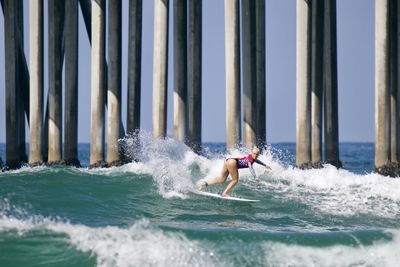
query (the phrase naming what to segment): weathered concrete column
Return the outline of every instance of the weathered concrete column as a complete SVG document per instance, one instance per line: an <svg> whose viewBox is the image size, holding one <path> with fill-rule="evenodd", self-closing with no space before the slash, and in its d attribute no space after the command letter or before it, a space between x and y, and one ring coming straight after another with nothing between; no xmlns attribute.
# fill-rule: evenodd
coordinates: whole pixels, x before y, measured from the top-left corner
<svg viewBox="0 0 400 267"><path fill-rule="evenodd" d="M67 165L81 166L78 159L78 68L78 10L78 0L69 0L65 2L65 10L67 15L65 18L65 116L64 120L65 126L64 151L64 159Z"/></svg>
<svg viewBox="0 0 400 267"><path fill-rule="evenodd" d="M167 85L168 63L168 20L169 0L155 0L154 27L153 71L153 138L164 138L166 135L166 124L167 102Z"/></svg>
<svg viewBox="0 0 400 267"><path fill-rule="evenodd" d="M18 38L17 36L18 46L17 51L19 63L17 64L19 68L19 76L20 74L19 83L21 84L20 88L22 89L22 102L27 121L29 126L29 83L30 81L29 76L29 72L25 55L24 50L23 26L23 16L22 12L23 5L23 1L19 0L17 4L18 4L18 27L17 25ZM2 9L4 15L4 0L0 0L0 4Z"/></svg>
<svg viewBox="0 0 400 267"><path fill-rule="evenodd" d="M225 58L226 92L226 116L227 148L230 149L237 147L239 145L241 137L241 121L240 117L241 111L240 102L241 104L240 87L240 23L239 4L239 0L225 0Z"/></svg>
<svg viewBox="0 0 400 267"><path fill-rule="evenodd" d="M29 103L29 80L24 80L23 70L24 64L23 57L20 53L24 54L24 51L21 52L20 49L24 47L24 27L23 4L23 0L16 0L18 5L17 13L18 21L17 25L18 41L18 58L17 65L18 63L19 80L19 84L17 88L18 107L18 132L19 136L18 141L18 148L19 158L20 162L27 162L26 147L25 134L26 130L25 123L25 109L26 107L27 120L29 120Z"/></svg>
<svg viewBox="0 0 400 267"><path fill-rule="evenodd" d="M18 36L17 41L18 39L18 57L19 61L18 65L20 74L20 81L22 92L22 96L21 104L23 104L24 110L28 124L29 126L29 72L24 50L23 24L23 11L22 13L23 5L23 1L19 0L18 3L18 24L17 28ZM1 6L3 10L4 15L4 1L0 0Z"/></svg>
<svg viewBox="0 0 400 267"><path fill-rule="evenodd" d="M395 33L393 33L394 38L396 38L396 78L397 76L396 82L397 83L393 85L397 88L397 116L400 116L400 81L399 74L400 76L400 69L399 65L400 61L400 39L396 36L400 36L400 16L398 15L393 18L395 22L396 26ZM397 123L397 146L395 149L397 152L397 162L400 163L400 123ZM396 8L397 12L395 13L400 14L400 3L397 2Z"/></svg>
<svg viewBox="0 0 400 267"><path fill-rule="evenodd" d="M105 0L92 0L92 38L91 36L92 44L92 63L91 86L91 135L90 158L90 165L92 166L101 165L104 161L104 118L105 120L104 94L105 78L104 80L105 70Z"/></svg>
<svg viewBox="0 0 400 267"><path fill-rule="evenodd" d="M29 73L25 56L23 44L24 44L23 29L19 27L21 26L22 28L23 24L23 13L19 12L17 16L18 16L18 28L17 30L19 34L18 35L18 56L20 57L22 65L22 69L23 73L22 72L21 76L24 81L23 82L29 83ZM29 91L24 92L24 98L23 102L25 107L25 111L27 115L27 116L29 120ZM0 0L0 3L2 10L4 16L4 1L6 0ZM22 9L23 7L23 1L20 0L18 3L18 8ZM25 89L28 90L30 86L26 86Z"/></svg>
<svg viewBox="0 0 400 267"><path fill-rule="evenodd" d="M389 33L388 29L389 5L389 0L376 0L375 5L375 168L378 169L383 167L389 163L390 156L389 135L388 119L389 113L389 52Z"/></svg>
<svg viewBox="0 0 400 267"><path fill-rule="evenodd" d="M256 91L257 99L256 111L257 117L257 131L256 142L259 147L263 147L266 143L266 94L265 59L265 45L266 47L265 38L265 0L255 0L255 28L256 56L256 83L257 93Z"/></svg>
<svg viewBox="0 0 400 267"><path fill-rule="evenodd" d="M121 13L122 5L120 0L109 0L108 3L109 24L108 29L108 58L109 62L108 75L108 123L107 156L107 164L120 164L120 156L118 146L118 141L120 134L120 127L119 123L121 119L121 73L122 35L122 24Z"/></svg>
<svg viewBox="0 0 400 267"><path fill-rule="evenodd" d="M43 0L31 0L29 3L29 14L30 48L30 70L31 74L30 79L30 141L29 164L39 164L43 162L42 148L43 130L43 86L43 58L44 52L43 15Z"/></svg>
<svg viewBox="0 0 400 267"><path fill-rule="evenodd" d="M398 41L397 26L398 28L397 22L399 15L397 6L399 1L390 1L389 4L389 54L389 79L390 101L390 159L392 163L398 163L398 153L397 149L399 140L398 139L398 108L399 110L398 103L398 64Z"/></svg>
<svg viewBox="0 0 400 267"><path fill-rule="evenodd" d="M297 0L297 9L296 14L297 18L296 51L296 166L303 167L311 162L311 93L311 74L310 70L311 48L310 38L311 30L311 6L306 0Z"/></svg>
<svg viewBox="0 0 400 267"><path fill-rule="evenodd" d="M256 76L256 59L255 26L255 4L253 0L242 0L242 43L243 71L243 143L245 146L250 148L256 144L257 122L257 99Z"/></svg>
<svg viewBox="0 0 400 267"><path fill-rule="evenodd" d="M174 95L173 93L174 107L173 134L174 138L185 143L187 132L187 0L174 0L174 36L173 34L174 42Z"/></svg>
<svg viewBox="0 0 400 267"><path fill-rule="evenodd" d="M129 11L128 56L128 92L127 115L127 133L131 133L140 129L141 87L141 70L142 30L142 0L130 0L129 5Z"/></svg>
<svg viewBox="0 0 400 267"><path fill-rule="evenodd" d="M91 44L92 36L91 32L92 32L91 20L92 14L92 0L79 0L85 24L86 29L87 31L90 44ZM104 76L104 85L108 84L107 78L108 68L107 62L105 59ZM122 120L120 120L120 137L122 137L125 135L125 131ZM106 107L108 103L107 98L107 86L104 86L104 103Z"/></svg>
<svg viewBox="0 0 400 267"><path fill-rule="evenodd" d="M48 39L49 45L49 51L48 55L49 59L48 67L49 73L49 130L48 159L48 163L59 163L62 159L62 79L62 51L61 46L62 46L64 2L56 0L48 0L48 27L49 35Z"/></svg>
<svg viewBox="0 0 400 267"><path fill-rule="evenodd" d="M323 61L324 59L323 68L323 87L325 99L324 112L325 116L324 117L325 121L324 125L325 135L325 148L324 153L325 157L325 161L337 167L342 167L339 157L338 119L338 96L337 73L337 53L336 10L336 0L330 0L325 2L324 11L324 52Z"/></svg>
<svg viewBox="0 0 400 267"><path fill-rule="evenodd" d="M322 125L323 83L323 74L322 70L323 62L323 5L324 5L323 1L312 1L311 16L312 16L311 23L312 30L311 33L312 42L311 47L311 110L312 108L311 117L311 160L314 165L320 164L322 160Z"/></svg>
<svg viewBox="0 0 400 267"><path fill-rule="evenodd" d="M189 26L188 49L188 124L188 132L187 141L190 147L197 153L201 153L202 129L202 80L201 82L202 76L202 0L189 0Z"/></svg>
<svg viewBox="0 0 400 267"><path fill-rule="evenodd" d="M6 103L6 164L11 168L19 167L20 161L18 150L19 139L18 126L18 106L17 89L19 85L18 59L17 48L18 50L18 15L17 17L18 2L13 0L4 0L4 12L5 58L5 77L6 81L5 85Z"/></svg>

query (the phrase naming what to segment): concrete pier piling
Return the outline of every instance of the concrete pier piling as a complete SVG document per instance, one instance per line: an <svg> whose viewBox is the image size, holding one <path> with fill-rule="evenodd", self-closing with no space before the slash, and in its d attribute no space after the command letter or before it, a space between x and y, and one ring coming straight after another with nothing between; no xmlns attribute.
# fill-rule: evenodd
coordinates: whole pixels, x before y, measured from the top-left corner
<svg viewBox="0 0 400 267"><path fill-rule="evenodd" d="M65 13L67 14L65 17L65 114L64 123L65 127L64 148L64 160L67 165L80 166L80 163L78 159L78 69L79 71L78 61L78 0L69 0L65 2Z"/></svg>
<svg viewBox="0 0 400 267"><path fill-rule="evenodd" d="M17 144L18 149L15 153L19 159L19 163L8 167L18 167L22 163L27 162L27 158L25 146L25 114L27 120L28 126L29 124L29 81L29 72L24 52L24 38L23 34L24 30L23 23L23 0L19 0L15 3L17 6L17 10L15 15L17 20L15 25L17 33L17 38L16 36L17 44L17 55L18 88L17 93L16 91L18 102L18 128L15 132L19 134L17 139L18 145ZM9 8L9 3L4 4L5 0L0 0L0 2L6 23L8 14L6 14L6 8ZM3 29L7 30L7 25L3 25L6 27ZM7 42L6 37L4 39L6 44Z"/></svg>
<svg viewBox="0 0 400 267"><path fill-rule="evenodd" d="M105 71L105 0L92 0L92 14L91 19L92 23L91 30L92 35L91 39L92 43L92 63L91 86L91 133L90 156L90 166L101 166L104 162L104 131L105 109L104 105Z"/></svg>
<svg viewBox="0 0 400 267"><path fill-rule="evenodd" d="M322 74L323 59L323 1L312 1L311 16L311 28L312 26L311 35L312 40L311 49L311 161L313 165L317 165L321 163L322 159L322 136L323 132L322 125L323 88L323 72Z"/></svg>
<svg viewBox="0 0 400 267"><path fill-rule="evenodd" d="M397 36L400 36L400 14L400 2L397 1L396 4L395 12L392 13L393 17L393 22L396 26L392 28L394 42L393 46L395 47L396 53L395 55L396 59L394 60L396 64L393 70L395 73L396 79L393 79L392 86L396 87L397 91L396 97L397 97L396 103L397 107L396 112L397 110L397 115L396 119L400 117L400 80L399 76L400 66L399 67L400 61L400 38ZM400 164L400 122L396 121L396 129L397 147L395 148L397 152L397 164Z"/></svg>
<svg viewBox="0 0 400 267"><path fill-rule="evenodd" d="M142 0L130 0L129 5L129 11L128 56L128 95L127 102L128 100L127 109L127 133L132 133L140 129L141 87L141 63L142 55L141 57L142 43Z"/></svg>
<svg viewBox="0 0 400 267"><path fill-rule="evenodd" d="M298 0L297 5L297 70L296 85L297 89L296 104L296 166L301 168L322 167L322 163L326 162L338 167L342 166L339 157L338 114L337 56L336 35L336 0L320 1L308 1ZM324 158L322 154L323 136L325 145Z"/></svg>
<svg viewBox="0 0 400 267"><path fill-rule="evenodd" d="M174 105L173 134L174 138L185 143L187 132L187 0L174 0L174 21L173 19L174 27L174 36L173 34L174 42L173 41L174 49L174 90L173 97Z"/></svg>
<svg viewBox="0 0 400 267"><path fill-rule="evenodd" d="M168 31L169 25L168 20L169 0L155 0L154 27L153 69L153 110L153 138L164 138L166 135L166 125L167 103L167 85L168 63Z"/></svg>
<svg viewBox="0 0 400 267"><path fill-rule="evenodd" d="M242 0L242 36L243 79L243 144L249 148L256 144L257 122L257 100L256 77L256 59L255 26L255 2L252 0Z"/></svg>
<svg viewBox="0 0 400 267"><path fill-rule="evenodd" d="M43 0L31 0L29 3L29 16L30 46L30 110L30 141L29 164L34 165L43 163L42 147L43 133L43 73L44 75L43 68L44 43L43 24Z"/></svg>
<svg viewBox="0 0 400 267"><path fill-rule="evenodd" d="M398 1L389 1L389 55L389 80L390 102L390 159L393 164L398 164L398 146L399 148L398 139L398 120L399 116L398 97L398 37L398 14Z"/></svg>
<svg viewBox="0 0 400 267"><path fill-rule="evenodd" d="M240 103L241 103L240 88L240 23L239 4L239 0L225 0L225 63L226 71L225 69L226 91L226 132L227 136L226 138L227 148L230 149L237 147L239 145L241 137L241 120L240 116L241 112Z"/></svg>
<svg viewBox="0 0 400 267"><path fill-rule="evenodd" d="M297 0L297 8L296 13L297 17L296 50L296 166L302 168L311 162L311 81L310 63L311 57L311 43L309 38L311 31L311 7L309 3L303 0Z"/></svg>
<svg viewBox="0 0 400 267"><path fill-rule="evenodd" d="M399 106L398 102L399 96L399 78L398 80L399 62L399 25L400 21L398 13L400 9L398 1L380 0L375 1L375 29L376 33L375 38L375 171L381 174L394 177L400 177L399 150L399 127L398 123L399 115Z"/></svg>
<svg viewBox="0 0 400 267"><path fill-rule="evenodd" d="M18 66L19 84L17 88L18 107L18 135L19 133L18 142L18 148L19 160L22 164L27 162L26 148L25 133L26 132L25 125L25 111L27 115L28 125L29 123L29 78L27 81L23 74L24 60L25 60L24 53L24 31L23 0L16 0L18 7L17 12L17 16L18 52L18 60L17 62Z"/></svg>
<svg viewBox="0 0 400 267"><path fill-rule="evenodd" d="M202 0L189 0L189 20L188 49L188 103L187 101L188 109L188 127L187 142L192 149L197 153L201 153L202 129L202 80L201 82L202 76Z"/></svg>
<svg viewBox="0 0 400 267"><path fill-rule="evenodd" d="M324 70L323 79L324 101L324 133L325 131L324 140L325 148L324 153L325 161L339 168L342 164L339 158L339 147L338 124L338 100L337 69L337 46L336 15L336 0L325 1L324 10L324 29L323 72Z"/></svg>
<svg viewBox="0 0 400 267"><path fill-rule="evenodd" d="M121 105L121 75L122 33L122 21L121 17L122 11L122 4L120 0L108 0L108 12L109 16L108 23L109 23L108 30L108 60L109 64L108 73L108 124L107 147L107 163L110 165L121 165L118 142L120 135Z"/></svg>
<svg viewBox="0 0 400 267"><path fill-rule="evenodd" d="M257 100L256 105L257 123L256 142L258 147L263 147L266 143L266 78L265 49L266 45L265 40L265 0L255 0L255 33L256 55L256 90Z"/></svg>
<svg viewBox="0 0 400 267"><path fill-rule="evenodd" d="M388 30L389 0L376 0L375 5L375 83L375 168L379 170L389 163L390 159L389 132L388 120L389 110L389 49L389 32Z"/></svg>
<svg viewBox="0 0 400 267"><path fill-rule="evenodd" d="M4 29L5 37L5 59L7 63L5 66L5 77L6 81L5 86L6 92L6 163L8 167L13 168L19 167L20 161L19 152L19 127L18 118L19 120L18 111L18 98L17 89L19 85L18 64L18 18L17 16L18 2L13 0L4 0L4 21L5 31Z"/></svg>
<svg viewBox="0 0 400 267"><path fill-rule="evenodd" d="M48 5L48 28L49 34L48 39L49 54L48 52L49 62L48 74L49 80L49 111L48 156L48 164L57 164L61 162L62 158L62 47L63 28L64 16L64 2L56 0L49 0Z"/></svg>
<svg viewBox="0 0 400 267"><path fill-rule="evenodd" d="M85 25L87 31L90 44L92 44L92 27L91 23L92 19L92 2L90 2L94 0L79 0ZM104 67L104 85L107 85L108 75L107 77L108 69L107 61L105 58L104 62L105 66ZM104 104L107 108L108 101L107 100L107 86L104 86ZM125 135L125 131L122 120L120 122L120 137L122 137Z"/></svg>

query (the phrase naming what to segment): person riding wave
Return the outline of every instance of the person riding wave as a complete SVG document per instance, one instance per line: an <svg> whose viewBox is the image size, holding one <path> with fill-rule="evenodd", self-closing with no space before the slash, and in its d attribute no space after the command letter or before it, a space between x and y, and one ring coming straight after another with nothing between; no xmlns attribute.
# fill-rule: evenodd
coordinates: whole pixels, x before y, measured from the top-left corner
<svg viewBox="0 0 400 267"><path fill-rule="evenodd" d="M231 175L232 181L228 185L224 191L223 190L222 196L228 196L233 187L238 183L239 176L238 169L249 168L252 175L256 180L257 182L261 181L257 177L255 172L252 166L255 162L263 166L268 170L272 169L267 165L258 159L259 153L260 155L260 150L256 147L254 147L251 153L244 157L236 158L229 158L224 161L223 169L222 170L220 176L210 179L205 180L203 179L197 182L196 186L200 190L210 185L219 184L223 184L227 179L228 175Z"/></svg>

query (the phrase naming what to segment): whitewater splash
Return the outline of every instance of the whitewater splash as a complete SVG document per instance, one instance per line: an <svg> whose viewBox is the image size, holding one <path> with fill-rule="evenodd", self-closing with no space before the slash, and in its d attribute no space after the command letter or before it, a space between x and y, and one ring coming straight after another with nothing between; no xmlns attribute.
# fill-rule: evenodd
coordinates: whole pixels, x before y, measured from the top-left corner
<svg viewBox="0 0 400 267"><path fill-rule="evenodd" d="M240 170L240 181L238 186L245 186L260 193L265 192L276 192L278 197L283 198L294 199L324 213L349 216L357 214L366 214L390 218L400 217L400 180L386 177L374 173L358 174L342 169L337 169L330 165L325 165L323 169L301 170L289 165L282 157L288 158L287 152L266 147L259 159L272 167L272 171L265 173L263 167L257 164L253 164L256 171L264 181L259 185L255 185L249 170ZM205 155L197 155L181 142L169 138L155 141L147 134L141 134L140 139L142 143L141 156L142 162L132 163L119 168L120 171L129 171L134 173L150 175L157 185L160 193L164 198L176 197L187 198L187 189L193 187L196 182L201 179L214 177L219 175L224 161L227 157L240 157L250 152L244 148L233 150L230 154L209 152ZM127 147L124 151L131 151Z"/></svg>
<svg viewBox="0 0 400 267"><path fill-rule="evenodd" d="M235 266L234 258L243 263L250 263L262 266L391 266L395 267L400 259L400 230L389 230L385 231L388 238L376 241L369 245L362 245L360 241L355 245L335 245L319 247L268 241L262 241L258 244L244 242L239 240L224 240L226 246L228 241L240 245L240 252L234 255L228 254L224 250L224 246L212 246L207 242L189 240L184 234L177 232L166 232L151 225L150 221L143 219L126 228L111 226L96 228L83 225L78 225L39 216L31 216L25 219L20 219L6 216L3 210L0 214L0 235L5 232L16 232L18 237L34 232L47 232L65 235L65 241L79 251L90 254L96 258L97 266L106 267L116 266L120 267L137 266ZM242 253L249 250L251 253Z"/></svg>
<svg viewBox="0 0 400 267"><path fill-rule="evenodd" d="M293 168L283 168L279 166L275 166L273 173L268 177L268 181L265 182L265 186L274 192L279 193L282 198L290 198L299 201L325 213L346 216L365 214L379 217L396 218L400 217L400 180L381 176L375 173L362 175L355 174L343 169L337 169L330 165L326 165L323 169L305 170L300 170Z"/></svg>

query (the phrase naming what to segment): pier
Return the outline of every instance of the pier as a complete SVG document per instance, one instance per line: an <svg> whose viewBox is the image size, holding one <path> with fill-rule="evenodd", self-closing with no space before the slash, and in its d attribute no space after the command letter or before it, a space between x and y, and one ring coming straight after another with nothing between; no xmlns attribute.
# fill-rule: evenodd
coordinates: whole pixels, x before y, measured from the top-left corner
<svg viewBox="0 0 400 267"><path fill-rule="evenodd" d="M90 167L121 165L125 160L119 146L119 138L137 133L141 129L142 65L142 42L143 0L129 0L127 31L123 32L122 0L30 0L25 8L29 9L29 27L24 29L23 0L0 0L4 19L5 69L5 107L6 157L1 163L12 169L27 163L33 166L43 164L64 164L80 166L78 158L78 101L80 90L90 90L90 131ZM336 0L316 1L296 0L296 85L293 89L296 93L296 166L300 168L320 168L325 162L340 168L342 164L339 157L339 122L337 44L337 13ZM201 154L202 132L202 120L213 120L202 115L202 66L203 19L202 0L154 0L152 98L152 135L155 140L167 137L167 110L173 110L172 137L186 144L196 152ZM269 4L264 0L224 0L224 21L225 73L220 73L225 76L226 112L226 146L229 151L242 145L249 148L255 145L263 148L268 142L266 118L266 93L268 89L266 58L266 10ZM399 110L398 69L399 43L398 39L400 2L389 0L375 0L375 171L386 175L399 176L400 133L398 123ZM80 71L83 66L79 66L79 32L82 27L86 30L91 49L90 74L91 88L79 88ZM48 61L48 96L44 87L44 60ZM127 95L122 94L122 74L128 72ZM172 89L168 87L169 62L174 72ZM123 54L123 36L127 36L128 55ZM173 57L168 56L168 38L172 38ZM28 60L24 52L24 42L29 42L30 55ZM127 104L126 122L122 118L122 102ZM25 151L25 131L29 132L29 151ZM168 93L173 90L173 107L168 106ZM124 70L121 63L123 55L127 57L128 67ZM79 12L83 14L84 24L79 26ZM23 38L24 31L29 30L29 41ZM46 20L48 32L44 32Z"/></svg>
<svg viewBox="0 0 400 267"><path fill-rule="evenodd" d="M296 50L297 54L296 79L296 165L301 168L319 167L323 161L322 147L325 143L325 161L337 167L341 167L339 156L338 128L337 73L336 28L336 0L322 1L309 1L297 0L297 43Z"/></svg>

